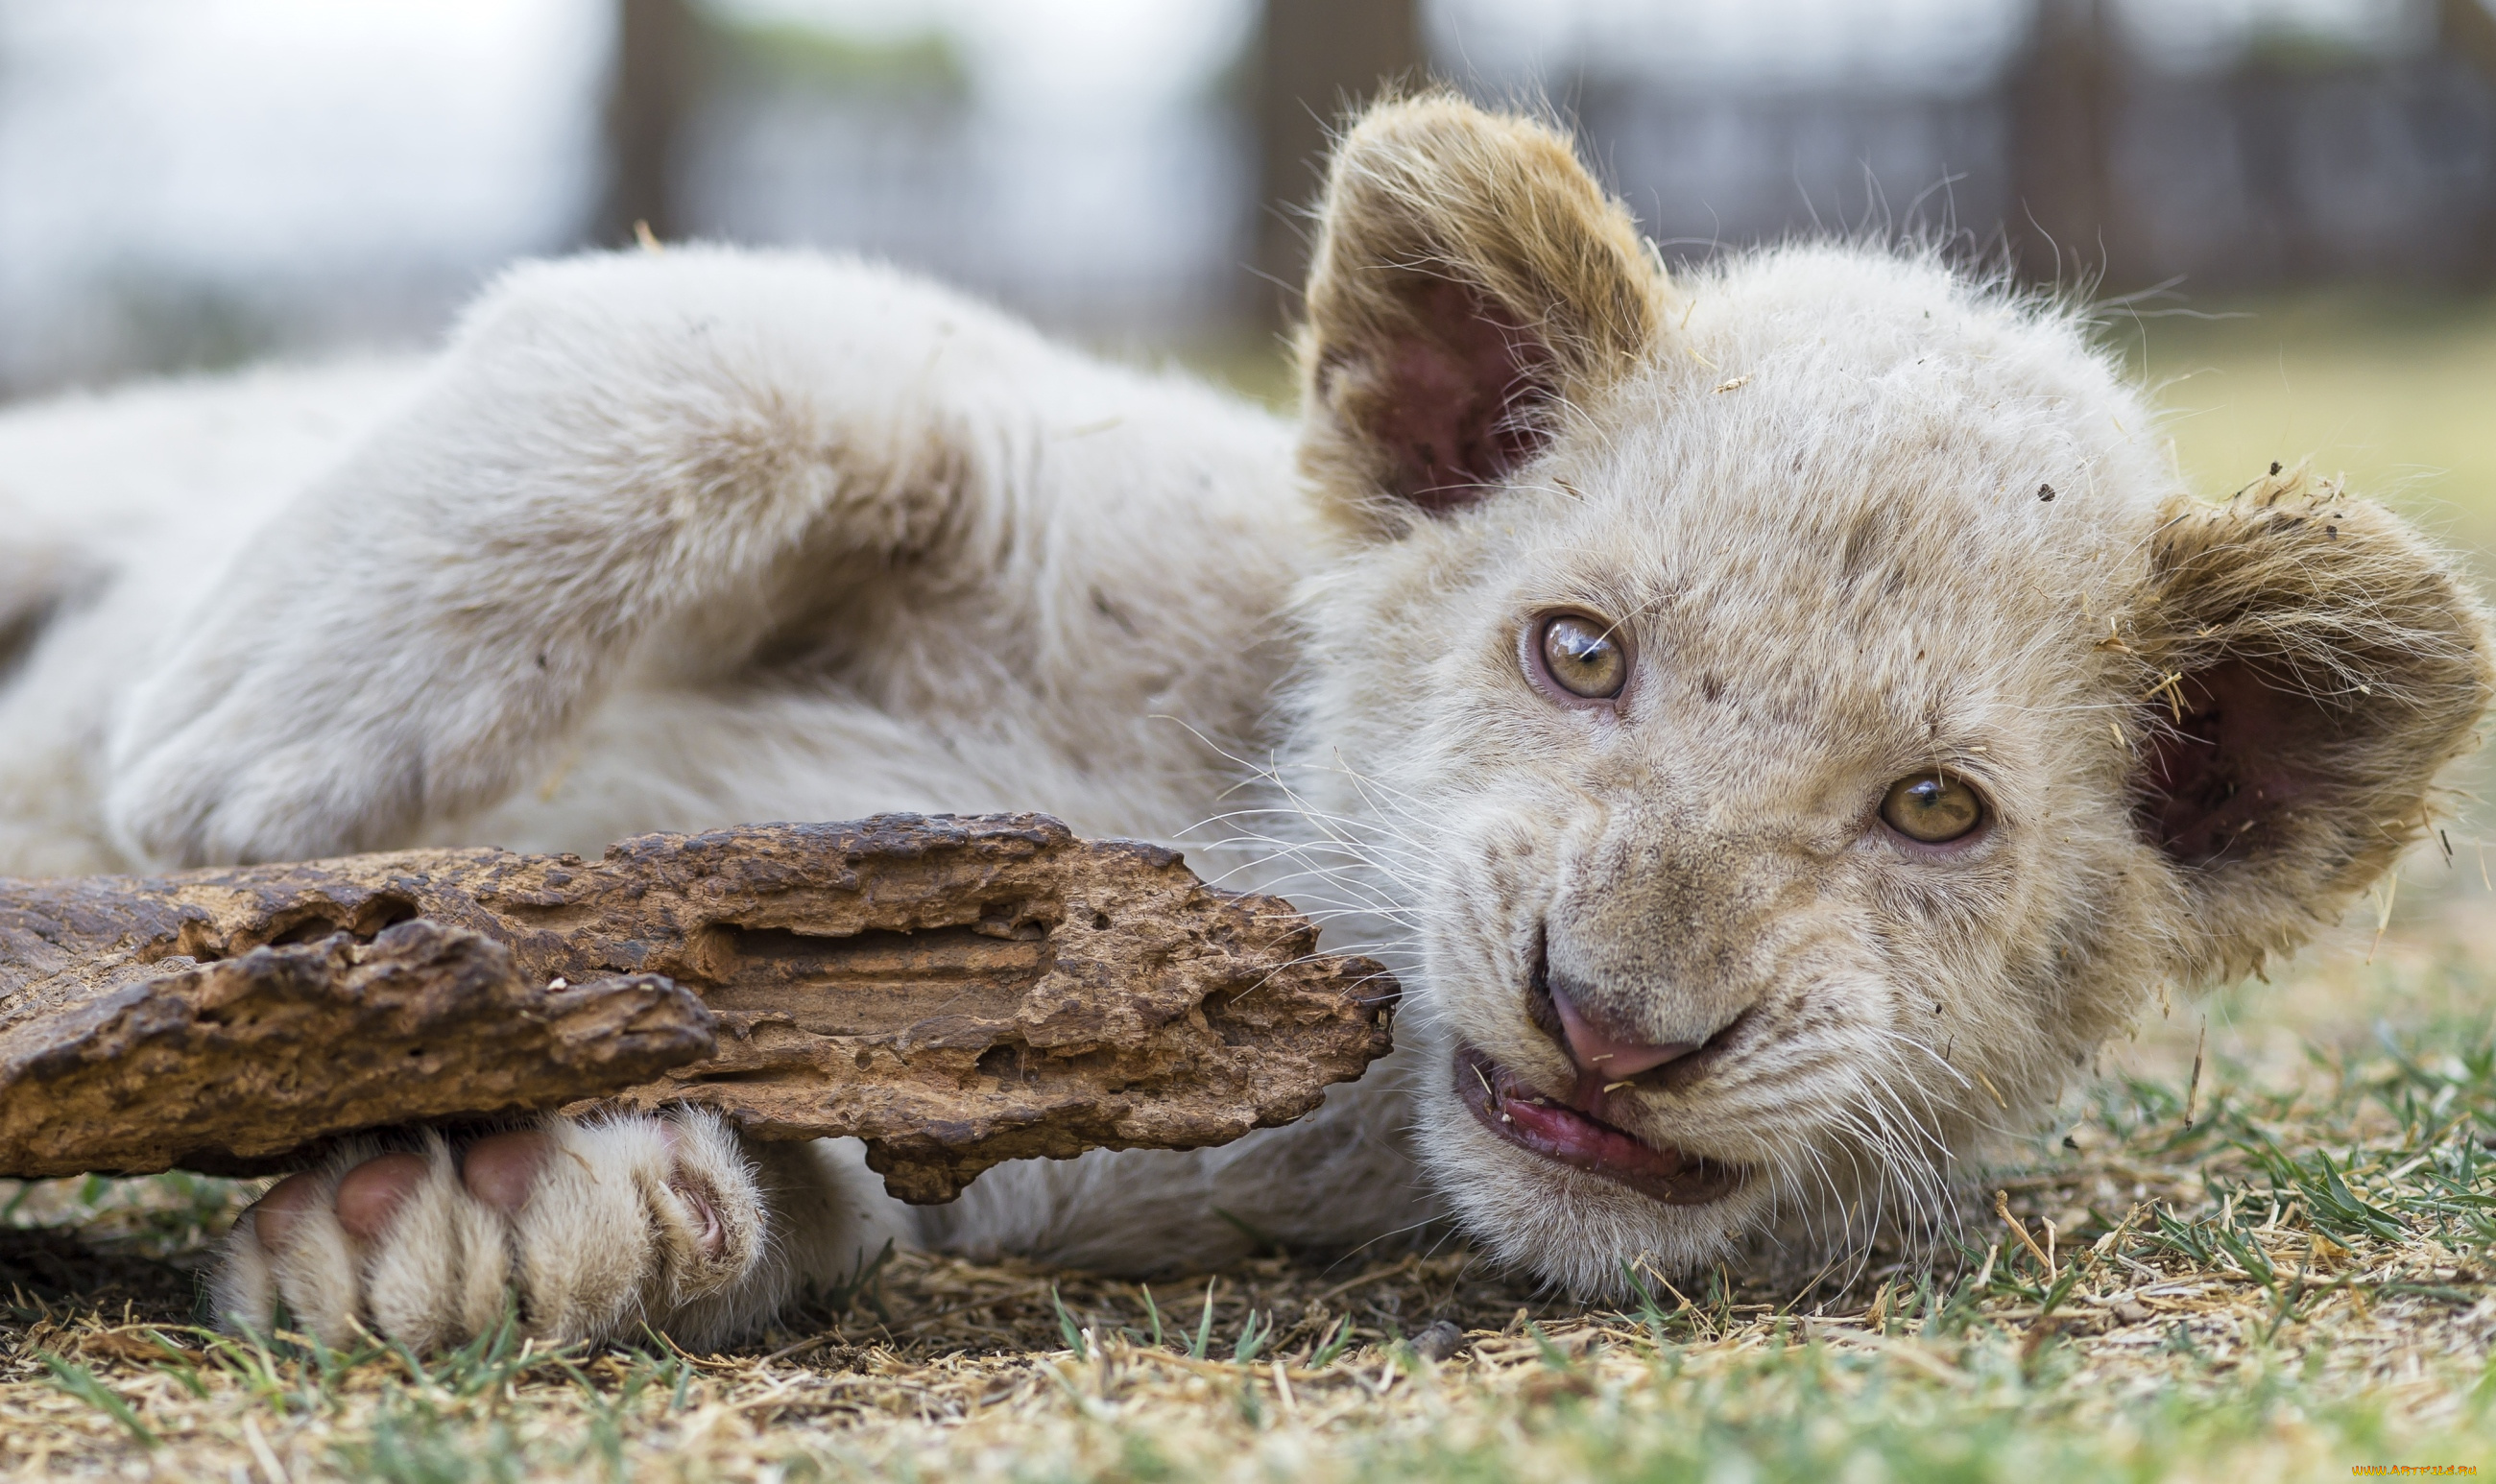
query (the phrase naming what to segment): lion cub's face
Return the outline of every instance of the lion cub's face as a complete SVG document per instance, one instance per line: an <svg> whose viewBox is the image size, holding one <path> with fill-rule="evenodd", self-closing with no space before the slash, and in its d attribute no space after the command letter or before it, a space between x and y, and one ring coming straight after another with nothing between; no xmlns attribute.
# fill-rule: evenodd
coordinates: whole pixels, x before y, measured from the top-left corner
<svg viewBox="0 0 2496 1484"><path fill-rule="evenodd" d="M2068 319L1972 286L1933 264L1841 248L1783 250L1671 288L1551 136L1442 100L1373 112L1338 159L1310 302L1307 466L1339 519L1343 556L1305 595L1312 657L1301 698L1312 790L1359 836L1414 960L1404 1035L1421 1042L1420 1152L1479 1238L1577 1289L1610 1289L1641 1255L1671 1271L1780 1227L1832 1235L1939 1213L1950 1160L1981 1131L2044 1099L2161 978L2207 979L2279 948L2374 877L2418 826L2431 776L2461 746L2487 695L2479 615L2437 559L2375 508L2275 479L2222 509L2179 504L2139 408Z"/></svg>

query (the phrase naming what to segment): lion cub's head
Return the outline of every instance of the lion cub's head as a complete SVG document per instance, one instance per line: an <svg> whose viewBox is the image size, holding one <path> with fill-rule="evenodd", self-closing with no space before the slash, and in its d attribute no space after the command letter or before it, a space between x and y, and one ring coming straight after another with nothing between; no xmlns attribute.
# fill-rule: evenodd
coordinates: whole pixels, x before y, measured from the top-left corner
<svg viewBox="0 0 2496 1484"><path fill-rule="evenodd" d="M1612 1288L1635 1257L1686 1267L1782 1225L1838 1232L1938 1205L1954 1153L2044 1099L2166 980L2188 986L2240 974L2329 920L2418 834L2436 773L2468 745L2491 685L2481 612L2445 561L2379 507L2295 475L2267 477L2221 506L2184 497L2143 407L2069 312L1912 257L1828 244L1766 249L1674 283L1550 130L1438 96L1374 109L1341 145L1328 188L1302 342L1305 470L1342 549L1302 595L1311 658L1298 697L1313 813L1350 820L1411 952L1406 1035L1421 1042L1420 1152L1480 1239L1577 1289Z"/></svg>

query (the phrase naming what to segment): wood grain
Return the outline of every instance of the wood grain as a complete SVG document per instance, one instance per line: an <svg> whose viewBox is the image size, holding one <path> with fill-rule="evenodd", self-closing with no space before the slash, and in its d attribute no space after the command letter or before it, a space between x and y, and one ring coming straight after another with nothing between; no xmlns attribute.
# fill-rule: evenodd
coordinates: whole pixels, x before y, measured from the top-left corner
<svg viewBox="0 0 2496 1484"><path fill-rule="evenodd" d="M0 881L0 1172L20 1177L185 1167L241 1174L282 1167L327 1137L406 1122L486 1120L594 1099L639 1109L684 1101L717 1108L759 1138L858 1135L891 1191L911 1201L946 1201L990 1163L1108 1147L1198 1148L1299 1116L1387 1050L1394 983L1374 961L1319 956L1315 930L1283 901L1206 887L1173 851L1129 842L1084 842L1045 815L889 817L844 824L775 824L624 841L596 861L488 850L424 850L157 877Z"/></svg>

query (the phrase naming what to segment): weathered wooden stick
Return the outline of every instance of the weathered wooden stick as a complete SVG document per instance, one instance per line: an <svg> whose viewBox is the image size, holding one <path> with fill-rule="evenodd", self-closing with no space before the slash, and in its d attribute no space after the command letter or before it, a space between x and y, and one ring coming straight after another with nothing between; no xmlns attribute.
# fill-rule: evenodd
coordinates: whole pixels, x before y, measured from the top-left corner
<svg viewBox="0 0 2496 1484"><path fill-rule="evenodd" d="M764 1138L858 1135L893 1193L920 1202L948 1200L990 1163L1105 1147L1196 1148L1299 1116L1387 1050L1393 983L1374 961L1318 956L1315 930L1281 901L1207 888L1172 851L1127 842L1079 842L1056 819L1021 815L975 818L889 816L851 824L773 825L624 841L598 862L484 850L426 850L162 877L0 882L0 1174L273 1169L324 1137L404 1121L486 1118L603 1097L633 1108L682 1100L713 1107Z"/></svg>
<svg viewBox="0 0 2496 1484"><path fill-rule="evenodd" d="M324 1134L422 1119L472 1117L598 1096L711 1052L716 1021L693 994L658 974L615 976L555 991L522 974L510 948L484 936L418 918L391 926L366 944L342 932L311 943L260 947L205 964L175 957L172 973L108 989L0 1031L0 1170L22 1176L188 1167L245 1174Z"/></svg>

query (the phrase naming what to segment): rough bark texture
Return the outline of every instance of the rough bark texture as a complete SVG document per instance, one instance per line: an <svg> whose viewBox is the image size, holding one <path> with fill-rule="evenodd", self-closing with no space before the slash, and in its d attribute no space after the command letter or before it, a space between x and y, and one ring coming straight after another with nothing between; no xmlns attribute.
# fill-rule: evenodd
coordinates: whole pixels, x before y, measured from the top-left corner
<svg viewBox="0 0 2496 1484"><path fill-rule="evenodd" d="M1393 983L1371 960L1316 957L1315 930L1281 901L1207 888L1169 850L1126 842L1079 842L1056 819L1027 815L967 819L890 816L853 824L773 825L622 842L597 862L483 850L427 850L172 876L0 883L0 1173L22 1176L190 1167L239 1173L273 1168L327 1136L413 1120L481 1118L607 1097L634 1108L682 1100L718 1108L760 1138L858 1135L896 1195L941 1202L992 1162L1106 1147L1196 1148L1299 1116L1387 1050Z"/></svg>
<svg viewBox="0 0 2496 1484"><path fill-rule="evenodd" d="M366 944L342 932L312 943L267 946L116 988L0 1034L0 1168L24 1176L186 1167L238 1173L299 1147L307 1136L421 1119L467 1119L598 1095L711 1051L715 1020L695 996L660 975L626 975L553 991L522 974L510 949L486 937L420 919L394 924Z"/></svg>

